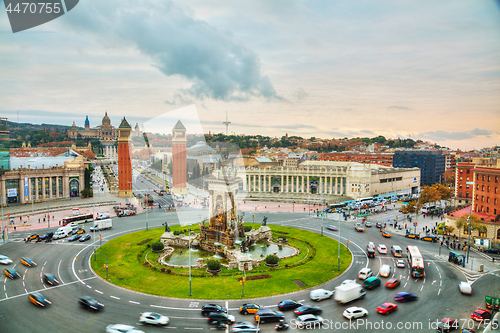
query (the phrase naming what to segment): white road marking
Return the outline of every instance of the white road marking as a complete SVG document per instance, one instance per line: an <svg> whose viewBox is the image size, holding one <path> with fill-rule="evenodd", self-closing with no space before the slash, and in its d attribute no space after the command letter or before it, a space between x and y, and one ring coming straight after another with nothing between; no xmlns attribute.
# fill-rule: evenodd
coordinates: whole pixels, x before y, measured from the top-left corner
<svg viewBox="0 0 500 333"><path fill-rule="evenodd" d="M422 285L421 289L419 290L422 291L424 286Z"/></svg>
<svg viewBox="0 0 500 333"><path fill-rule="evenodd" d="M47 262L46 260L44 264L44 267ZM43 268L42 267L42 269L43 269Z"/></svg>
<svg viewBox="0 0 500 333"><path fill-rule="evenodd" d="M58 275L60 280L63 285L66 283L62 280L60 273L60 266L62 261L61 259L58 265Z"/></svg>
<svg viewBox="0 0 500 333"><path fill-rule="evenodd" d="M97 292L101 294L102 294L104 293L98 290L94 290Z"/></svg>
<svg viewBox="0 0 500 333"><path fill-rule="evenodd" d="M438 295L440 295L441 289L438 290Z"/></svg>
<svg viewBox="0 0 500 333"><path fill-rule="evenodd" d="M91 289L92 287L88 285L86 286Z"/></svg>
<svg viewBox="0 0 500 333"><path fill-rule="evenodd" d="M28 293L26 287L25 290L26 295Z"/></svg>
<svg viewBox="0 0 500 333"><path fill-rule="evenodd" d="M426 278L424 277L423 283L425 284Z"/></svg>
<svg viewBox="0 0 500 333"><path fill-rule="evenodd" d="M4 283L4 292L6 289L6 285Z"/></svg>
<svg viewBox="0 0 500 333"><path fill-rule="evenodd" d="M442 281L440 281L440 288L442 285Z"/></svg>
<svg viewBox="0 0 500 333"><path fill-rule="evenodd" d="M110 297L116 299L120 300L119 299L121 298L117 297L111 295Z"/></svg>
<svg viewBox="0 0 500 333"><path fill-rule="evenodd" d="M154 305L150 305L151 307L164 309L175 310L187 310L196 311L200 311L199 309L193 308L180 308L170 307ZM176 318L185 319L187 318L181 317L173 317L169 316L169 318ZM202 319L206 320L206 318L199 318ZM194 318L190 318L188 319L192 319Z"/></svg>
<svg viewBox="0 0 500 333"><path fill-rule="evenodd" d="M203 330L203 328L183 328L186 330Z"/></svg>
<svg viewBox="0 0 500 333"><path fill-rule="evenodd" d="M129 303L137 304L141 304L139 302L131 301L129 301Z"/></svg>
<svg viewBox="0 0 500 333"><path fill-rule="evenodd" d="M442 278L441 275L441 273L439 273L440 280Z"/></svg>
<svg viewBox="0 0 500 333"><path fill-rule="evenodd" d="M436 281L437 280L432 280L434 281L430 284L433 285Z"/></svg>
<svg viewBox="0 0 500 333"><path fill-rule="evenodd" d="M23 280L23 287L25 287L25 282Z"/></svg>
<svg viewBox="0 0 500 333"><path fill-rule="evenodd" d="M5 295L6 300L8 297L6 292Z"/></svg>
<svg viewBox="0 0 500 333"><path fill-rule="evenodd" d="M404 288L406 288L407 282L406 282L404 286Z"/></svg>

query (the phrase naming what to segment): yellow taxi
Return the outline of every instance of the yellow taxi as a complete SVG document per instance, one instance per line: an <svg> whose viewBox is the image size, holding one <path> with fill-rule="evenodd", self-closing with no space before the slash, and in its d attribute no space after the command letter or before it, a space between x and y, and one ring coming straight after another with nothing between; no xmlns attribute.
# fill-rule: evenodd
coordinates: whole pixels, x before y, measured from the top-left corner
<svg viewBox="0 0 500 333"><path fill-rule="evenodd" d="M385 231L383 231L382 234L382 236L387 238L391 238L391 234L389 232Z"/></svg>
<svg viewBox="0 0 500 333"><path fill-rule="evenodd" d="M82 227L81 229L76 229L78 230L73 231L73 234L81 234L85 233L85 231Z"/></svg>
<svg viewBox="0 0 500 333"><path fill-rule="evenodd" d="M263 306L257 304L251 303L246 303L239 307L240 314L241 313L245 315L250 314L254 314L258 312L259 310L263 309Z"/></svg>
<svg viewBox="0 0 500 333"><path fill-rule="evenodd" d="M22 257L21 259L21 263L26 266L31 267L38 265L30 258L28 257Z"/></svg>

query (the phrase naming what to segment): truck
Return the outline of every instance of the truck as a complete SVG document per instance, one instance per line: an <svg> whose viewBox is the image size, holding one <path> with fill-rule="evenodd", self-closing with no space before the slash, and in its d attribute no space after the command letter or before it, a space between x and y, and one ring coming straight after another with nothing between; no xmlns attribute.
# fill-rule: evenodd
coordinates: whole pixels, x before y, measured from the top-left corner
<svg viewBox="0 0 500 333"><path fill-rule="evenodd" d="M113 219L106 219L102 220L98 220L94 221L94 225L90 227L90 231L94 231L94 229L97 231L108 229L111 229L113 225L112 220Z"/></svg>
<svg viewBox="0 0 500 333"><path fill-rule="evenodd" d="M366 295L366 291L362 287L362 286L357 283L348 283L339 286L335 288L335 301L340 304L345 304L362 298Z"/></svg>

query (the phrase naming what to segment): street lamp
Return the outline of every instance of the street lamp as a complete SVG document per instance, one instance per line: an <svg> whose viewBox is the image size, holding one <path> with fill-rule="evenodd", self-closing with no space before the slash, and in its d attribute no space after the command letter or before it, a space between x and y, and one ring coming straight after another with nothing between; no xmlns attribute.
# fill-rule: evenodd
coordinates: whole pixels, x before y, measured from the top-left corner
<svg viewBox="0 0 500 333"><path fill-rule="evenodd" d="M340 233L341 217L340 212L338 213L339 215L339 232L338 249L338 271L340 271Z"/></svg>
<svg viewBox="0 0 500 333"><path fill-rule="evenodd" d="M190 224L189 226L189 230L188 239L189 243L188 247L189 257L189 296L192 296L192 292L191 283L192 282L191 277L191 250L190 246L191 242L191 235Z"/></svg>
<svg viewBox="0 0 500 333"><path fill-rule="evenodd" d="M472 204L471 206L468 219L468 236L467 253L467 264L469 260L470 245L470 241L471 227L471 216Z"/></svg>

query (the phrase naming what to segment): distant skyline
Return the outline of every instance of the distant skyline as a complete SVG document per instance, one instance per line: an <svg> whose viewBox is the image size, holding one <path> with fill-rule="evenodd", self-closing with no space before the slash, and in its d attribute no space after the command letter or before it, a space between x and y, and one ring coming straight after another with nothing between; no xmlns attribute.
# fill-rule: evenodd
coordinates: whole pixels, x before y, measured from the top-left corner
<svg viewBox="0 0 500 333"><path fill-rule="evenodd" d="M83 126L87 114L92 127L99 125L106 111L116 127L124 115L132 126L137 122L149 132L149 128L164 127L164 133L171 133L170 120L181 107L198 110L191 122L205 133L225 133L224 122L227 110L230 133L279 137L287 134L310 138L376 137L421 139L454 149L470 150L500 145L500 6L498 1L381 2L359 1L241 1L234 3L218 0L206 1L196 0L174 1L86 0L58 19L24 32L12 34L2 0L0 1L0 115L14 121L27 122Z"/></svg>

